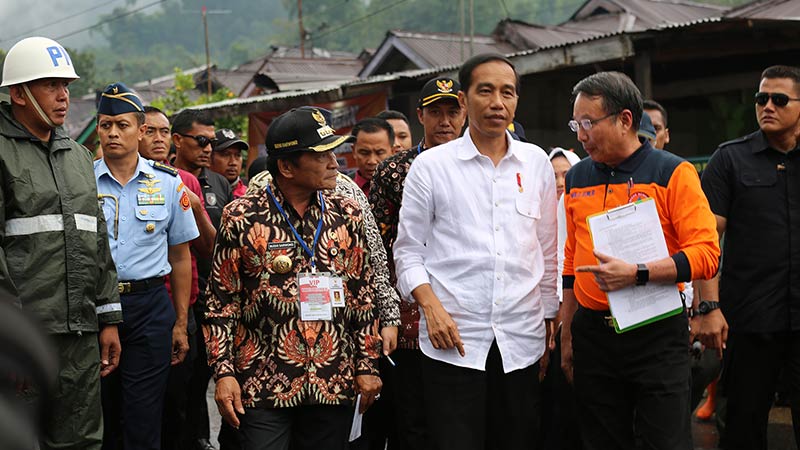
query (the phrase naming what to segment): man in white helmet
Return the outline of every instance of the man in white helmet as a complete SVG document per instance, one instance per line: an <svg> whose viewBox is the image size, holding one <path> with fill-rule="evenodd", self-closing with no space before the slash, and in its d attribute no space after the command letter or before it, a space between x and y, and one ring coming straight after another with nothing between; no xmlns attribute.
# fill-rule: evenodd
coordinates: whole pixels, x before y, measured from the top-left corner
<svg viewBox="0 0 800 450"><path fill-rule="evenodd" d="M43 330L48 333L59 357L59 373L53 396L47 399L44 427L39 437L40 448L101 449L102 419L99 378L112 372L117 366L120 350L117 326L122 320L115 267L110 255L104 216L99 208L90 152L68 137L63 127L69 105L69 83L78 78L67 51L55 41L40 37L22 39L10 49L4 62L2 87L9 87L10 103L0 103L0 268L0 289L5 291L38 321ZM33 400L38 397L35 387L24 389L23 395Z"/></svg>

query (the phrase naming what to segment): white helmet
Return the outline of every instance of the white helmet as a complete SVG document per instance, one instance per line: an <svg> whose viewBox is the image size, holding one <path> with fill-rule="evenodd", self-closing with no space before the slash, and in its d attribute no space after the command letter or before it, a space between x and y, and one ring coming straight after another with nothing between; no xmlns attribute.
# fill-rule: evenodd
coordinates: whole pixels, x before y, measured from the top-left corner
<svg viewBox="0 0 800 450"><path fill-rule="evenodd" d="M79 77L75 72L73 64L70 57L65 49L55 41L44 37L30 37L17 42L8 52L3 66L2 83L1 87L16 85L39 79L48 78L79 79Z"/></svg>

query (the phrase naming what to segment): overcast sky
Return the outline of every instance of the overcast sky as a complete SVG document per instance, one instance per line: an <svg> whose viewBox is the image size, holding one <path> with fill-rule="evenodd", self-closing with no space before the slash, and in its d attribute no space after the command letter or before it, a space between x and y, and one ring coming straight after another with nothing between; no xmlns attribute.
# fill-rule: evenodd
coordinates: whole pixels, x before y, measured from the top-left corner
<svg viewBox="0 0 800 450"><path fill-rule="evenodd" d="M109 13L116 7L124 7L129 10L147 5L157 0L137 0L134 6L126 6L126 0L0 0L0 48L7 51L14 43L25 37L38 35L57 39L64 46L81 48L92 44L103 38L96 32L85 31L66 37L61 37L98 23L101 15ZM157 5L146 9L142 12L149 12L157 10Z"/></svg>

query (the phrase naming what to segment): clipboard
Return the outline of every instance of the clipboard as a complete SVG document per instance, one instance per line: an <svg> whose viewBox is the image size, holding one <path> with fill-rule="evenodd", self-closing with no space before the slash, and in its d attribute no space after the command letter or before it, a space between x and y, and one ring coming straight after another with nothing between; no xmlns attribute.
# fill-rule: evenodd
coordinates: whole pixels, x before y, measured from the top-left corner
<svg viewBox="0 0 800 450"><path fill-rule="evenodd" d="M602 253L629 262L647 262L665 258L669 256L655 201L648 198L588 216L587 223L593 247ZM621 333L636 329L683 312L684 306L677 285L671 284L652 283L645 286L633 286L606 294L616 333Z"/></svg>

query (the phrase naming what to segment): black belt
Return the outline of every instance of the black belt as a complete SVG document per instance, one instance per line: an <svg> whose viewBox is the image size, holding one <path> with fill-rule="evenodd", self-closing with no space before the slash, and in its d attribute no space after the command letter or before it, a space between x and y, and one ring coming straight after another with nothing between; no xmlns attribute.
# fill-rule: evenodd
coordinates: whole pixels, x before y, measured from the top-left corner
<svg viewBox="0 0 800 450"><path fill-rule="evenodd" d="M155 277L150 279L127 281L122 281L118 283L118 290L119 294L129 294L143 291L165 284L165 277Z"/></svg>
<svg viewBox="0 0 800 450"><path fill-rule="evenodd" d="M602 320L607 326L611 328L615 328L614 319L610 311L611 310L595 310L584 307L582 305L578 305L579 309L588 315L598 320Z"/></svg>

